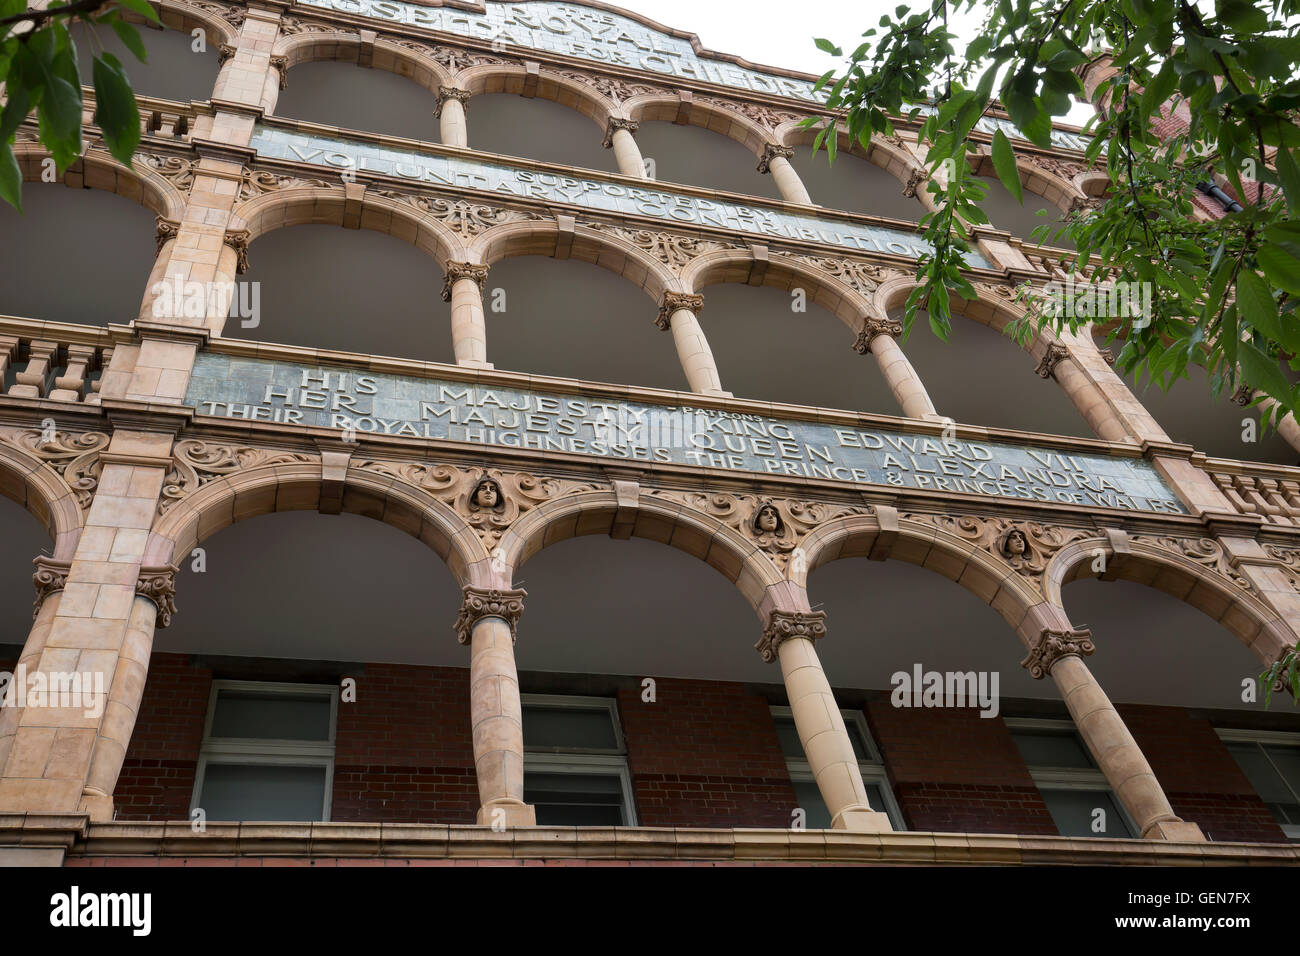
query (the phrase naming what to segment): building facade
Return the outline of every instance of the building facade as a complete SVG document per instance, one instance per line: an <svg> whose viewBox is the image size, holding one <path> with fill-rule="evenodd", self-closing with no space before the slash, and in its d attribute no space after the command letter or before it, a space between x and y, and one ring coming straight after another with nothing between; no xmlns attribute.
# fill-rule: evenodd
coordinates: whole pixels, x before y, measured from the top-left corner
<svg viewBox="0 0 1300 956"><path fill-rule="evenodd" d="M824 114L808 77L705 50L695 38L602 3L160 0L148 66L133 70L145 134L131 169L113 161L96 136L88 90L85 156L55 177L31 124L18 131L27 218L7 211L0 325L0 486L6 531L0 666L13 675L0 717L0 857L18 863L430 861L1153 863L1293 862L1300 829L1300 723L1285 692L1266 707L1258 676L1295 645L1300 621L1300 432L1291 419L1265 434L1249 394L1217 406L1195 380L1162 394L1119 376L1103 338L1115 315L1099 311L1094 335L1037 333L1024 348L1002 331L1024 315L1017 287L1060 282L1066 250L1033 242L1032 226L1089 211L1107 186L1078 129L1058 128L1049 151L1017 143L1031 216L992 184L968 270L979 297L959 304L952 343L901 326L929 197L914 126L814 159L803 117ZM991 175L990 136L1009 121L987 117L973 171ZM24 567L35 558L34 616Z"/></svg>

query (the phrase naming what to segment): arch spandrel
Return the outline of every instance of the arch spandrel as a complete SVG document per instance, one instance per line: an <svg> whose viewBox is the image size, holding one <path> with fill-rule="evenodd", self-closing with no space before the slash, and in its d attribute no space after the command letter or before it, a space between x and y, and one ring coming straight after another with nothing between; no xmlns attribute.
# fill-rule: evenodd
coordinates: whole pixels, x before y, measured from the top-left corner
<svg viewBox="0 0 1300 956"><path fill-rule="evenodd" d="M41 430L2 426L0 430L0 493L31 513L49 531L53 548L52 560L68 562L72 559L98 479L99 470L98 453L108 446L108 435L99 432L69 433L57 432L49 442Z"/></svg>
<svg viewBox="0 0 1300 956"><path fill-rule="evenodd" d="M158 0L155 4L162 25L168 29L189 33L198 28L204 31L206 41L210 46L218 47L224 44L233 45L237 40L240 28L246 15L243 8L221 4L180 0ZM143 18L128 10L122 10L123 19L141 25L146 24Z"/></svg>

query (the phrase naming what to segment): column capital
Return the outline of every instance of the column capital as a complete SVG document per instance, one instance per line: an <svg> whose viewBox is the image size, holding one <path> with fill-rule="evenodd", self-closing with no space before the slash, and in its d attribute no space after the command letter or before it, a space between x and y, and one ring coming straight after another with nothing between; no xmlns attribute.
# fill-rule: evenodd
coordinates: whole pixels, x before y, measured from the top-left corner
<svg viewBox="0 0 1300 956"><path fill-rule="evenodd" d="M1060 362L1070 357L1070 353L1067 347L1058 343L1048 344L1047 350L1035 370L1042 379L1050 379L1055 377L1055 371Z"/></svg>
<svg viewBox="0 0 1300 956"><path fill-rule="evenodd" d="M619 130L624 130L634 135L639 129L639 122L634 120L621 117L611 117L608 122L605 134L601 146L607 149L612 147L614 133Z"/></svg>
<svg viewBox="0 0 1300 956"><path fill-rule="evenodd" d="M1249 384L1242 384L1236 389L1230 399L1240 406L1244 407L1249 405L1254 399L1254 390Z"/></svg>
<svg viewBox="0 0 1300 956"><path fill-rule="evenodd" d="M37 617L46 598L50 595L64 589L70 569L70 562L59 561L41 554L33 560L36 570L33 575L33 581L36 591L33 612L33 620Z"/></svg>
<svg viewBox="0 0 1300 956"><path fill-rule="evenodd" d="M512 642L517 639L517 624L524 608L523 600L527 592L521 589L486 589L467 585L463 589L463 601L454 627L460 644L470 643L473 628L481 620L494 616L505 621L510 627Z"/></svg>
<svg viewBox="0 0 1300 956"><path fill-rule="evenodd" d="M794 612L774 610L770 614L762 636L755 646L764 662L770 663L776 660L779 646L787 640L794 638L803 638L814 642L826 635L825 611Z"/></svg>
<svg viewBox="0 0 1300 956"><path fill-rule="evenodd" d="M441 117L444 106L447 100L454 99L461 103L463 107L467 107L471 94L468 90L456 87L439 86L436 99L434 114L435 118Z"/></svg>
<svg viewBox="0 0 1300 956"><path fill-rule="evenodd" d="M446 263L444 283L441 294L444 301L451 301L453 284L460 279L472 279L477 285L481 293L488 275L489 266L485 264L453 261Z"/></svg>
<svg viewBox="0 0 1300 956"><path fill-rule="evenodd" d="M703 296L698 294L678 292L669 290L664 292L658 315L655 321L658 328L665 331L671 329L671 317L674 312L680 310L687 310L696 315L703 309Z"/></svg>
<svg viewBox="0 0 1300 956"><path fill-rule="evenodd" d="M902 334L903 328L901 322L887 318L880 318L868 317L864 319L863 326L853 344L853 349L859 354L867 354L870 350L870 342L879 335L886 335L892 338Z"/></svg>
<svg viewBox="0 0 1300 956"><path fill-rule="evenodd" d="M772 160L779 157L789 160L794 154L793 148L770 142L765 142L757 166L757 171L764 174L769 172Z"/></svg>
<svg viewBox="0 0 1300 956"><path fill-rule="evenodd" d="M224 65L225 63L234 58L237 52L237 47L230 44L223 43L218 46L218 59L219 67Z"/></svg>
<svg viewBox="0 0 1300 956"><path fill-rule="evenodd" d="M174 565L141 566L135 588L136 594L154 603L157 609L156 626L160 628L168 627L176 611L175 596L175 581L178 567Z"/></svg>
<svg viewBox="0 0 1300 956"><path fill-rule="evenodd" d="M157 253L161 254L164 246L169 241L177 238L180 226L179 222L159 215L156 219L156 233Z"/></svg>
<svg viewBox="0 0 1300 956"><path fill-rule="evenodd" d="M287 88L287 75L289 66L287 56L283 55L276 55L269 58L269 63L270 67L278 72L279 76L278 86L281 91Z"/></svg>
<svg viewBox="0 0 1300 956"><path fill-rule="evenodd" d="M236 274L246 273L249 267L248 250L251 239L251 231L247 229L226 230L223 236L223 243L235 251L237 257Z"/></svg>
<svg viewBox="0 0 1300 956"><path fill-rule="evenodd" d="M1090 630L1085 628L1064 630L1049 629L1044 630L1021 663L1034 679L1041 679L1048 675L1056 662L1065 657L1072 656L1081 657L1091 655L1096 650Z"/></svg>
<svg viewBox="0 0 1300 956"><path fill-rule="evenodd" d="M909 198L916 198L919 189L921 185L928 177L928 172L923 166L916 166L911 169L902 191L902 195Z"/></svg>

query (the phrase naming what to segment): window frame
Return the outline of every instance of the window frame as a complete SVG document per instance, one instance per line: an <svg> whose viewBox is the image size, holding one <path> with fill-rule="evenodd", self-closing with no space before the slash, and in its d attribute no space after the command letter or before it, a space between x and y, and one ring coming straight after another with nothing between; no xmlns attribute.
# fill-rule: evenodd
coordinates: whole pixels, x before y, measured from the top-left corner
<svg viewBox="0 0 1300 956"><path fill-rule="evenodd" d="M1069 735L1074 737L1093 766L1089 768L1074 768L1037 766L1024 762L1031 778L1039 790L1102 792L1107 794L1129 832L1130 837L1117 837L1107 834L1088 838L1140 839L1141 832L1096 762L1088 746L1072 720L1064 719L1004 717L1003 721L1014 739L1017 730L1054 732L1062 736Z"/></svg>
<svg viewBox="0 0 1300 956"><path fill-rule="evenodd" d="M329 822L332 804L339 694L336 685L234 680L214 680L211 686L190 806L190 814L199 808L208 765L257 765L324 768L323 804L320 822ZM270 738L212 737L212 726L220 692L229 690L265 693L270 696L279 695L317 696L329 701L329 724L327 741L310 741Z"/></svg>
<svg viewBox="0 0 1300 956"><path fill-rule="evenodd" d="M881 753L872 736L864 713L856 710L840 708L840 712L846 724L856 726L870 759L858 759L858 767L865 785L877 784L883 794L885 806L872 808L886 813L895 831L906 831L907 827L894 793ZM785 757L787 769L792 782L816 782L806 755L802 757ZM782 705L771 705L769 709L774 719L793 719L792 707Z"/></svg>
<svg viewBox="0 0 1300 956"><path fill-rule="evenodd" d="M616 698L521 693L521 714L524 709L587 710L607 713L614 731L616 748L567 748L555 747L531 749L525 744L524 755L525 787L528 773L538 773L609 776L618 778L622 798L623 826L638 826L638 821L634 790L627 760L626 741L622 730Z"/></svg>
<svg viewBox="0 0 1300 956"><path fill-rule="evenodd" d="M1286 779L1264 748L1267 745L1293 747L1300 750L1300 733L1281 731L1253 730L1242 728L1215 728L1216 733L1223 743L1247 743L1257 745L1279 778L1300 804L1300 795ZM1300 842L1300 824L1286 824L1273 818L1288 840ZM1253 791L1262 800L1253 782L1246 778Z"/></svg>

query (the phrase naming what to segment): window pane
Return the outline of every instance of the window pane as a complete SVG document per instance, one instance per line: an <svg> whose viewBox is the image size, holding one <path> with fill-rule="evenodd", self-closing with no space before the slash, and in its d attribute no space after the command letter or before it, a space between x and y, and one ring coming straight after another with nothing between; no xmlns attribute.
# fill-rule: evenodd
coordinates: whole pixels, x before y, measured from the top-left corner
<svg viewBox="0 0 1300 956"><path fill-rule="evenodd" d="M1026 763L1029 767L1078 768L1089 768L1095 766L1082 743L1074 732L1014 730L1012 736Z"/></svg>
<svg viewBox="0 0 1300 956"><path fill-rule="evenodd" d="M877 811L888 814L888 809L882 788L878 784L866 782L866 790L871 809Z"/></svg>
<svg viewBox="0 0 1300 956"><path fill-rule="evenodd" d="M538 825L562 826L621 826L626 822L623 806L623 793L620 776L592 774L526 773L524 800L535 807Z"/></svg>
<svg viewBox="0 0 1300 956"><path fill-rule="evenodd" d="M1300 793L1300 748L1286 746L1266 745L1264 749L1288 786L1292 794Z"/></svg>
<svg viewBox="0 0 1300 956"><path fill-rule="evenodd" d="M208 762L205 769L203 787L199 803L209 820L230 821L248 820L269 821L320 821L323 817L326 768L321 766L246 765Z"/></svg>
<svg viewBox="0 0 1300 956"><path fill-rule="evenodd" d="M532 706L523 706L523 724L525 747L532 749L616 750L618 745L610 711L603 708L563 708Z"/></svg>
<svg viewBox="0 0 1300 956"><path fill-rule="evenodd" d="M1288 824L1300 822L1300 809L1292 792L1288 787L1269 758L1271 756L1278 766L1291 770L1293 756L1283 752L1292 748L1267 747L1269 756L1265 755L1264 748L1254 743L1233 743L1228 745L1229 750L1256 792L1277 820L1281 823Z"/></svg>
<svg viewBox="0 0 1300 956"><path fill-rule="evenodd" d="M856 720L846 719L846 727L855 755L859 762L874 760L863 736L861 726Z"/></svg>
<svg viewBox="0 0 1300 956"><path fill-rule="evenodd" d="M212 725L211 736L219 738L242 738L329 741L331 699L322 695L273 693L233 690L219 690Z"/></svg>
<svg viewBox="0 0 1300 956"><path fill-rule="evenodd" d="M1061 835L1072 837L1096 837L1129 838L1133 836L1110 793L1106 791L1057 790L1042 789L1040 792ZM1093 830L1094 815L1097 808L1104 811L1104 831Z"/></svg>
<svg viewBox="0 0 1300 956"><path fill-rule="evenodd" d="M780 716L775 718L778 737L783 755L788 759L806 760L806 756L799 738L793 717Z"/></svg>
<svg viewBox="0 0 1300 956"><path fill-rule="evenodd" d="M831 817L815 781L795 781L793 785L799 809L805 810L805 825L807 829L829 829L831 824Z"/></svg>

